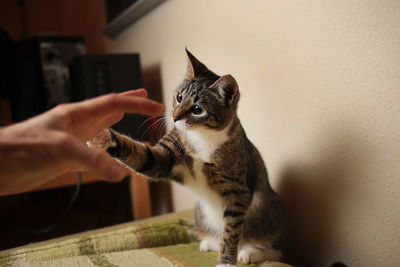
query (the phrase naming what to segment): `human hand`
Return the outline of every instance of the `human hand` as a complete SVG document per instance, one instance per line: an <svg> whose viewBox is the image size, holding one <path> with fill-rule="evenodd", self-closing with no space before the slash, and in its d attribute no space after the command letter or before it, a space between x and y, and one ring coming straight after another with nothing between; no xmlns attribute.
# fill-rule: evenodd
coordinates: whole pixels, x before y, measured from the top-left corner
<svg viewBox="0 0 400 267"><path fill-rule="evenodd" d="M56 177L66 173L87 170L92 171L104 180L111 181L119 181L127 174L127 170L101 149L89 149L84 142L96 136L99 131L112 125L122 119L124 113L138 113L146 115L155 115L160 113L164 110L164 106L147 98L147 92L143 89L116 94L111 94L76 103L62 104L40 115L23 122L0 129L0 195L12 194L32 189Z"/></svg>

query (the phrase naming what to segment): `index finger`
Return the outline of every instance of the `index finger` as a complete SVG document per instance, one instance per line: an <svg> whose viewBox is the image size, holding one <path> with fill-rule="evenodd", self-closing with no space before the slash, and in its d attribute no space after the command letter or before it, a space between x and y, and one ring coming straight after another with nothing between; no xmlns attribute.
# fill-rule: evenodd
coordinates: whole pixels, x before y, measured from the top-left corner
<svg viewBox="0 0 400 267"><path fill-rule="evenodd" d="M162 104L146 98L134 96L117 94L110 94L95 98L71 105L66 107L69 111L70 119L74 125L78 125L82 122L88 124L96 123L113 113L119 112L130 113L137 113L150 116L157 115L164 111L164 105Z"/></svg>
<svg viewBox="0 0 400 267"><path fill-rule="evenodd" d="M126 95L114 94L107 95L79 103L81 104L80 116L90 116L91 118L98 119L115 112L134 113L138 113L144 115L156 115L164 111L164 105L155 101L146 98Z"/></svg>

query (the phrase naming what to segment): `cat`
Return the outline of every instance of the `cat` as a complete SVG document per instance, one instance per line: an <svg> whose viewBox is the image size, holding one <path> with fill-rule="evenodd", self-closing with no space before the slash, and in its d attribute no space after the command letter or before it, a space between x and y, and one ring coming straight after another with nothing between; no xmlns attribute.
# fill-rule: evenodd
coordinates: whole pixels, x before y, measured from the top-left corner
<svg viewBox="0 0 400 267"><path fill-rule="evenodd" d="M98 147L104 149L123 163L134 170L147 176L151 179L171 179L188 187L197 194L200 200L195 207L195 227L201 239L200 251L218 251L218 259L217 266L236 266L237 260L245 264L269 260L278 260L282 257L280 244L283 232L284 221L283 208L280 198L270 186L266 169L262 157L256 148L248 139L237 115L237 108L240 96L236 80L230 75L217 76L187 50L188 64L186 76L183 82L176 90L173 102L173 111L171 117L175 126L153 146L135 141L110 129L103 130L92 140L88 142L89 146Z"/></svg>

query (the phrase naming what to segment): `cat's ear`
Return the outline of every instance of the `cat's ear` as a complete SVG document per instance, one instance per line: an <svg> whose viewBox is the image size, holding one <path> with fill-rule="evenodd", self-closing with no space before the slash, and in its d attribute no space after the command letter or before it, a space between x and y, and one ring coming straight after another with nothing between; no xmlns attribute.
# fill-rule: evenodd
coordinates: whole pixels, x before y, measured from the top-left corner
<svg viewBox="0 0 400 267"><path fill-rule="evenodd" d="M202 76L210 72L211 72L208 68L195 57L185 48L188 58L188 63L186 77L188 79L192 79L196 77Z"/></svg>
<svg viewBox="0 0 400 267"><path fill-rule="evenodd" d="M231 105L237 102L240 96L239 91L238 85L234 77L228 74L229 75L224 75L219 78L216 82L209 87L209 88L213 88L217 89L220 94L225 97L226 103L227 105Z"/></svg>

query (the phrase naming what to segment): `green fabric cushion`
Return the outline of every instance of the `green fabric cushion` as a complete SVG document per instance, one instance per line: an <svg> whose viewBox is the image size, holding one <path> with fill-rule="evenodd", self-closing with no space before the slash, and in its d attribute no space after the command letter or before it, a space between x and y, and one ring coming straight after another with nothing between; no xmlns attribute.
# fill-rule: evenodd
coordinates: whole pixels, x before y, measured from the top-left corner
<svg viewBox="0 0 400 267"><path fill-rule="evenodd" d="M180 219L170 219L162 222L140 225L130 225L119 229L88 235L84 235L57 242L52 242L45 245L16 249L0 252L0 266L35 266L39 267L50 266L94 266L111 267L134 266L147 266L151 267L164 266L215 266L217 259L217 252L200 252L199 245L193 232L193 226L190 220ZM276 262L265 262L260 266L273 267L283 267L288 265ZM255 265L242 265L237 266L257 266Z"/></svg>

